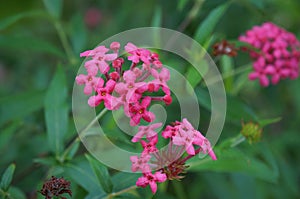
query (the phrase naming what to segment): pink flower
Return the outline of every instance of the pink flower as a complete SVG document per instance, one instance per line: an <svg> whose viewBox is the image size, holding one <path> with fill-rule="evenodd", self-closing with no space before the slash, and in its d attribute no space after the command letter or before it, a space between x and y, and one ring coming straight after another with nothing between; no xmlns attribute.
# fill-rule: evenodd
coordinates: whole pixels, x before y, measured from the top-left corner
<svg viewBox="0 0 300 199"><path fill-rule="evenodd" d="M135 102L139 100L141 96L140 92L141 93L147 90L147 87L145 82L140 82L136 83L135 80L136 80L136 76L134 72L130 70L128 70L123 74L123 78L125 81L125 83L121 82L117 83L116 88L115 86L115 91L121 95L126 95L126 100L128 103L131 102ZM139 92L136 92L137 91Z"/></svg>
<svg viewBox="0 0 300 199"><path fill-rule="evenodd" d="M120 43L118 42L112 42L110 45L110 49L114 51L116 53L119 51L120 47Z"/></svg>
<svg viewBox="0 0 300 199"><path fill-rule="evenodd" d="M173 137L172 141L174 145L180 146L184 146L186 150L189 155L195 155L195 151L193 145L194 140L194 136L195 136L193 131L185 131L181 129L179 129L179 130L175 136Z"/></svg>
<svg viewBox="0 0 300 199"><path fill-rule="evenodd" d="M132 55L130 56L128 56L128 60L132 61L134 63L139 63L141 61L145 63L146 64L150 64L151 55L150 51L142 48L137 48L134 44L130 43L127 43L126 47L125 45L125 51Z"/></svg>
<svg viewBox="0 0 300 199"><path fill-rule="evenodd" d="M164 94L170 95L170 90L167 84L167 80L168 82L170 78L170 71L166 68L162 68L160 73L159 74L156 70L152 70L152 76L156 79L152 81L149 83L153 83L152 84L161 86L163 91L166 93ZM157 88L153 90L158 90Z"/></svg>
<svg viewBox="0 0 300 199"><path fill-rule="evenodd" d="M131 126L135 126L139 124L142 117L145 121L150 122L151 122L155 119L155 115L151 112L147 111L147 109L151 102L151 97L147 96L140 102L142 103L137 102L133 104L130 104L129 108L130 118L131 116L130 124Z"/></svg>
<svg viewBox="0 0 300 199"><path fill-rule="evenodd" d="M157 150L156 145L158 141L158 136L156 135L157 136L153 136L148 143L146 141L142 140L140 142L144 150L143 150L142 154L148 154L153 153L158 151L158 148Z"/></svg>
<svg viewBox="0 0 300 199"><path fill-rule="evenodd" d="M93 50L89 50L84 52L79 55L82 57L92 57L92 60L85 62L85 66L87 67L91 65L96 66L97 66L102 74L106 74L109 70L110 68L107 62L108 61L112 61L116 59L118 55L116 54L118 53L106 54L109 50L104 46L98 46Z"/></svg>
<svg viewBox="0 0 300 199"><path fill-rule="evenodd" d="M140 187L145 187L149 185L150 185L151 190L153 194L155 194L157 190L157 182L163 182L167 180L167 178L166 174L159 172L154 173L156 174L148 173L144 173L142 177L138 178L136 185Z"/></svg>
<svg viewBox="0 0 300 199"><path fill-rule="evenodd" d="M111 94L113 90L115 85L115 81L111 80L110 79L107 83L106 81L106 85L107 86L103 87L103 84L99 84L97 88L96 89L97 95L89 97L88 103L91 107L95 107L99 105L103 100L104 102L104 104L107 109L112 110L114 106L113 105L113 98L114 98Z"/></svg>
<svg viewBox="0 0 300 199"><path fill-rule="evenodd" d="M146 137L149 141L153 136L157 135L157 132L154 130L156 129L160 127L161 127L162 123L156 123L146 126L139 126L137 134L133 137L131 141L133 142L137 142L145 136L146 136Z"/></svg>
<svg viewBox="0 0 300 199"><path fill-rule="evenodd" d="M85 85L84 90L84 94L89 95L95 90L97 85L99 84L103 84L104 82L104 80L102 78L93 76L94 75L88 75L80 74L76 77L76 81L78 85L86 84Z"/></svg>
<svg viewBox="0 0 300 199"><path fill-rule="evenodd" d="M288 78L293 79L297 78L299 73L300 51L300 43L294 35L279 27L272 23L268 22L260 26L256 26L246 32L246 35L240 36L239 40L246 42L250 44L254 47L259 49L261 51L258 53L250 50L250 55L254 60L253 69L255 70L249 74L249 79L252 80L259 79L261 86L265 87L269 85L271 80L271 84L276 84L282 79Z"/></svg>
<svg viewBox="0 0 300 199"><path fill-rule="evenodd" d="M98 26L102 18L102 15L100 10L96 8L89 8L86 12L84 17L84 21L86 25L90 28L94 28Z"/></svg>
<svg viewBox="0 0 300 199"><path fill-rule="evenodd" d="M143 171L141 172L146 173L151 172L150 165L148 163L151 158L151 156L146 154L147 155L141 155L141 157L135 156L131 156L130 159L132 163L132 167L131 168L132 172Z"/></svg>

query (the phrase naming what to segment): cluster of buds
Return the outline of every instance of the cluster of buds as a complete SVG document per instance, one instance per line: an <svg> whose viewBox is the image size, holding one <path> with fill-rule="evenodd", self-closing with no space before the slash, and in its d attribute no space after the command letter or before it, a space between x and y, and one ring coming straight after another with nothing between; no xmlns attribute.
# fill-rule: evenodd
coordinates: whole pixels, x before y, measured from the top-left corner
<svg viewBox="0 0 300 199"><path fill-rule="evenodd" d="M104 106L109 110L116 110L122 107L126 116L130 118L130 126L138 126L138 131L134 136L131 141L135 143L139 142L143 148L140 156L131 156L132 168L132 172L141 172L142 176L137 180L136 185L141 187L145 187L149 185L154 194L157 190L157 183L175 179L180 179L186 168L185 162L192 157L200 153L209 154L214 161L216 158L209 141L185 119L181 122L177 121L171 125L166 126L161 135L162 138L170 141L166 150L160 151L157 148L159 137L157 129L162 127L162 123L153 123L156 115L148 110L150 105L154 101L161 101L168 105L172 102L171 92L167 83L170 78L170 71L162 65L158 55L146 49L137 47L131 43L127 43L124 48L128 55L125 60L119 56L120 44L117 42L112 42L109 49L104 46L99 46L94 49L83 52L81 56L91 58L83 64L88 74L79 74L76 78L77 85L85 85L84 92L87 95L95 94L89 97L88 104L92 107L97 106L104 101ZM140 124L142 119L150 124L146 126ZM129 67L125 68L126 62L131 62ZM164 95L158 96L159 93Z"/></svg>
<svg viewBox="0 0 300 199"><path fill-rule="evenodd" d="M250 51L250 55L254 60L253 69L255 70L249 74L249 79L252 80L259 79L261 86L265 87L269 85L271 80L271 84L276 84L282 79L288 78L293 79L297 78L299 74L300 50L300 43L295 36L295 35L281 28L270 22L266 22L261 26L254 26L252 29L247 31L245 35L239 37L239 40L248 43L259 50L259 52L253 51L255 50Z"/></svg>
<svg viewBox="0 0 300 199"><path fill-rule="evenodd" d="M235 45L225 40L223 40L223 41L215 43L213 46L213 54L214 56L225 55L232 57L238 56L237 55L237 51L238 53L239 48L235 47Z"/></svg>
<svg viewBox="0 0 300 199"><path fill-rule="evenodd" d="M58 197L62 199L66 199L66 197L61 196L62 194L67 193L71 196L72 196L72 192L70 189L70 182L66 180L63 178L58 178L54 176L52 176L51 179L47 180L43 185L42 189L39 191L44 197L45 195L45 199L51 199L55 197Z"/></svg>

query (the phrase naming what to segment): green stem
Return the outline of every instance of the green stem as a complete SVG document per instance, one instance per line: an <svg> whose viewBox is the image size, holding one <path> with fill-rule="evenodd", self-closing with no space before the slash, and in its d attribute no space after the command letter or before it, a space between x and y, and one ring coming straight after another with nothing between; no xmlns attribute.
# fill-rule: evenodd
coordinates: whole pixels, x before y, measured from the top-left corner
<svg viewBox="0 0 300 199"><path fill-rule="evenodd" d="M231 148L235 147L246 140L246 139L242 134L238 134L237 136L232 138L231 141L231 145L230 146Z"/></svg>
<svg viewBox="0 0 300 199"><path fill-rule="evenodd" d="M117 192L113 193L111 193L104 198L102 199L112 199L114 197L130 191L135 189L138 187L135 185L132 186Z"/></svg>
<svg viewBox="0 0 300 199"><path fill-rule="evenodd" d="M85 128L78 132L78 135L73 141L65 150L61 157L59 158L59 162L63 163L66 157L74 145L78 142L80 142L80 136L88 130L103 116L108 110L104 108L92 121L88 124Z"/></svg>
<svg viewBox="0 0 300 199"><path fill-rule="evenodd" d="M61 24L58 20L56 20L54 21L54 25L55 27L57 32L63 47L67 55L68 59L71 64L75 64L76 63L76 59L74 55L71 47L68 41L67 36Z"/></svg>

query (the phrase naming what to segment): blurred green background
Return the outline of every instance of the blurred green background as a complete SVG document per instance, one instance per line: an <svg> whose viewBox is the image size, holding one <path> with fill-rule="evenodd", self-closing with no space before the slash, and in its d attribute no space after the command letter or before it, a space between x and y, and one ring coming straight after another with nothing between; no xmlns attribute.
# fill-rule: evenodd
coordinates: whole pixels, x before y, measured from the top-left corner
<svg viewBox="0 0 300 199"><path fill-rule="evenodd" d="M65 165L81 165L80 168L90 170L83 155L85 148L80 145L68 159L62 162L57 161L48 146L49 133L46 128L44 99L58 65L62 67L66 77L68 113L68 129L63 139L63 143L66 147L76 135L71 110L71 94L75 76L83 59L79 58L79 52L93 48L99 43L109 37L125 30L141 27L156 26L178 30L202 43L197 34L201 25L215 9L228 2L229 6L216 21L213 30L205 40L207 51L211 54L211 44L224 39L235 40L247 30L266 21L270 21L294 33L300 40L300 0L294 0L180 0L173 1L153 0L144 1L122 0L64 0L43 1L37 0L10 0L2 3L0 10L0 159L0 175L12 163L16 163L16 169L14 174L10 191L12 198L44 198L35 191L41 189L43 181L53 174L58 174L71 181L75 198L102 198L106 196L103 190L95 193L80 183L88 180L84 174L66 169ZM269 125L264 128L262 141L256 144L242 143L233 150L217 148L218 155L223 157L218 165L195 164L181 182L170 182L159 187L158 195L152 196L149 189L139 189L130 195L122 194L118 198L231 198L300 198L300 157L297 153L300 145L300 80L284 80L277 85L261 89L257 82L246 83L247 72L225 79L228 102L226 123L220 140L217 145L221 145L225 140L238 135L242 127L242 121L248 122L280 117L280 121ZM205 126L209 121L210 112L205 105L205 90L201 84L196 87L202 113L204 118L201 122ZM129 175L110 171L113 183L123 183L121 187L132 186L134 182ZM237 57L229 60L233 72L243 65L252 62L244 52ZM222 72L226 61L222 59L216 62ZM174 65L174 61L161 58L168 65ZM183 73L188 74L188 66L184 66Z"/></svg>

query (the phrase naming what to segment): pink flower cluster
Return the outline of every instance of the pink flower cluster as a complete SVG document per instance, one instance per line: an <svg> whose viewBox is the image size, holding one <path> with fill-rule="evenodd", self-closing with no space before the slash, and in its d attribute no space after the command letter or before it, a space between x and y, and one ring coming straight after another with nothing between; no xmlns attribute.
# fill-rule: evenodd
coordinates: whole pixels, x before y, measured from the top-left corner
<svg viewBox="0 0 300 199"><path fill-rule="evenodd" d="M85 51L79 55L82 57L92 58L85 62L84 67L86 68L87 74L81 74L76 77L77 84L81 85L85 85L84 92L87 96L96 93L89 98L88 103L91 107L97 107L102 101L108 110L116 110L123 106L125 115L131 118L130 124L134 126L138 125L143 118L146 122L151 122L155 119L155 115L147 110L152 101L163 101L167 105L172 102L171 93L167 83L170 78L170 73L168 69L162 66L156 53L152 53L146 49L138 48L130 42L125 47L125 51L130 54L127 59L132 62L130 68L127 70L124 69L124 59L118 57L120 46L119 42L113 42L109 49L104 46L99 46L92 50ZM158 92L161 88L164 94L163 96L149 96L144 93L151 93ZM145 82L144 81L152 76L152 81ZM141 68L137 67L140 62ZM117 94L113 95L113 90ZM99 72L103 77L99 76ZM111 53L107 53L111 50Z"/></svg>
<svg viewBox="0 0 300 199"><path fill-rule="evenodd" d="M142 177L138 178L136 185L141 187L145 187L149 185L154 194L157 190L157 183L169 180L183 178L180 174L184 173L186 167L185 162L192 157L200 153L209 154L214 161L216 157L211 147L210 142L185 119L181 122L176 121L171 125L167 125L162 132L161 137L169 141L167 149L162 151L157 150L157 145L159 136L157 129L162 128L162 123L152 123L155 119L155 115L148 110L152 101L161 101L168 105L172 102L171 92L167 83L170 78L170 71L162 65L157 54L145 49L137 47L130 42L125 46L125 50L128 54L127 61L131 62L130 67L125 70L125 60L119 56L120 44L117 42L113 42L108 49L104 46L99 46L94 49L83 52L81 56L90 58L84 64L87 74L79 74L76 78L77 84L84 85L84 94L91 95L88 100L89 106L94 107L103 102L105 107L109 110L116 110L123 106L125 115L130 118L130 126L138 126L138 131L134 136L131 141L135 143L138 142L142 145L143 150L140 156L131 156L130 159L132 163L132 172L142 172ZM141 119L152 124L146 126L140 125ZM161 96L156 96L159 92L164 94ZM185 150L187 154L184 154Z"/></svg>
<svg viewBox="0 0 300 199"><path fill-rule="evenodd" d="M259 79L261 86L265 87L269 85L271 80L271 84L276 84L282 79L288 78L293 79L297 78L299 74L300 50L300 43L295 36L295 35L281 28L270 22L266 22L261 26L255 26L250 30L247 31L245 35L239 37L239 40L250 44L255 48L259 49L259 53L253 50L250 50L250 56L255 60L253 65L254 71L249 74L249 79L252 80Z"/></svg>

